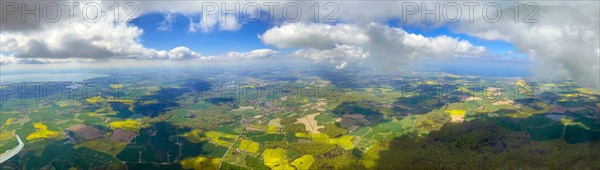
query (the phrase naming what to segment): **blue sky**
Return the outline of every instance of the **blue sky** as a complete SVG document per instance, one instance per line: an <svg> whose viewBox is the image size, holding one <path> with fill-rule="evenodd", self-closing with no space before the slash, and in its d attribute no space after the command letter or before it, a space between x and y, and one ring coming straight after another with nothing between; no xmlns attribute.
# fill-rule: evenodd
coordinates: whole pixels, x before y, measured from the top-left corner
<svg viewBox="0 0 600 170"><path fill-rule="evenodd" d="M250 51L256 49L269 48L261 42L256 36L263 33L273 25L262 21L254 23L244 23L241 29L234 31L221 31L217 30L210 32L188 32L190 22L188 17L181 15L175 15L175 21L172 25L171 30L166 31L157 29L160 23L165 19L164 14L158 13L150 13L138 17L136 22L132 24L144 30L144 32L141 37L142 44L147 47L162 50L168 50L180 46L184 46L207 55L215 55L231 51Z"/></svg>
<svg viewBox="0 0 600 170"><path fill-rule="evenodd" d="M216 30L209 32L188 32L189 28L190 22L188 17L180 14L176 14L170 30L159 30L158 28L161 22L165 21L165 14L161 13L150 13L138 17L135 22L131 23L144 31L141 37L141 42L145 47L154 48L160 50L168 50L180 46L185 46L195 51L197 51L205 55L216 55L232 51L250 51L254 49L269 48L274 48L271 46L263 44L257 36L263 33L274 25L265 20L261 20L253 23L243 23L242 27L238 30L232 31L224 31ZM500 55L506 55L507 51L516 52L515 48L511 43L499 40L486 40L461 33L457 33L450 30L449 26L433 27L427 27L406 25L402 25L395 19L388 21L386 24L392 27L398 27L403 29L410 33L419 34L429 37L432 37L445 35L468 41L474 45L486 47L490 53ZM522 54L515 54L511 55L521 59L526 56ZM278 49L286 51L290 49Z"/></svg>

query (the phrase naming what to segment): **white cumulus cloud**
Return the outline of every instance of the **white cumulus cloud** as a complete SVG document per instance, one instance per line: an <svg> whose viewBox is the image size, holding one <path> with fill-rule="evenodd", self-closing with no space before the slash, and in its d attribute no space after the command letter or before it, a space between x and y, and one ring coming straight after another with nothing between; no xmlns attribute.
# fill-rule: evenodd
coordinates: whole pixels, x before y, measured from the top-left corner
<svg viewBox="0 0 600 170"><path fill-rule="evenodd" d="M347 62L357 61L356 58L369 58L369 61L385 69L390 69L407 64L417 59L426 58L436 58L483 55L486 51L486 47L476 46L465 40L461 40L457 38L446 36L427 37L422 35L409 33L402 29L376 23L371 23L367 25L343 24L330 25L328 24L317 24L291 23L269 29L259 37L264 43L280 48L301 48L292 55L297 56L304 56L314 61L327 60L342 63Z"/></svg>
<svg viewBox="0 0 600 170"><path fill-rule="evenodd" d="M552 4L539 6L540 11L536 15L539 21L531 23L517 23L512 20L513 16L505 16L510 19L501 20L497 23L478 22L472 23L466 22L460 22L454 27L456 31L461 32L484 39L491 40L499 40L509 42L515 46L518 51L527 54L528 58L537 64L533 71L536 77L547 79L553 79L569 77L573 78L579 85L594 87L600 90L600 54L598 53L600 45L600 10L598 10L598 2L592 4L586 3L560 4L561 6ZM506 14L511 14L511 11L507 9L502 12Z"/></svg>

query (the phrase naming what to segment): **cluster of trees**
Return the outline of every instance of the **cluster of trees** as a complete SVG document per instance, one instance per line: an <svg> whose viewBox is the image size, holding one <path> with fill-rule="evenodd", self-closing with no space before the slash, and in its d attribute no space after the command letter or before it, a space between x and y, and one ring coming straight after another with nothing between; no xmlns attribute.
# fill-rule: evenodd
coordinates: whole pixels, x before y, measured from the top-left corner
<svg viewBox="0 0 600 170"><path fill-rule="evenodd" d="M294 132L292 133L301 132L306 132L305 125L300 123L295 123L297 119L298 118L292 117L284 117L286 118L282 118L280 123L283 125L283 130L287 132Z"/></svg>
<svg viewBox="0 0 600 170"><path fill-rule="evenodd" d="M315 163L311 167L311 169L349 169L356 170L367 169L360 163L360 158L355 155L350 151L347 151L338 147L325 154L320 155L315 158Z"/></svg>
<svg viewBox="0 0 600 170"><path fill-rule="evenodd" d="M247 156L245 157L246 165L249 167L253 168L255 170L270 170L270 168L265 165L264 165L263 161L262 161L257 158L251 156Z"/></svg>
<svg viewBox="0 0 600 170"><path fill-rule="evenodd" d="M443 127L445 123L449 122L452 118L448 115L442 112L437 111L433 111L429 113L419 116L416 121L415 125L415 129L419 131L426 132L437 130Z"/></svg>
<svg viewBox="0 0 600 170"><path fill-rule="evenodd" d="M372 169L600 169L600 162L598 158L600 154L600 144L596 143L584 144L567 144L563 141L532 141L529 135L525 132L515 132L504 129L492 123L480 121L472 121L461 124L447 124L438 131L432 131L428 136L421 138L402 137L376 145L365 154L365 160L376 160Z"/></svg>
<svg viewBox="0 0 600 170"><path fill-rule="evenodd" d="M323 129L319 129L320 132L326 134L331 138L339 137L340 136L344 135L348 133L348 130L344 129L345 128L337 127L339 126L335 124L337 123L326 123Z"/></svg>
<svg viewBox="0 0 600 170"><path fill-rule="evenodd" d="M232 105L220 105L218 106L212 106L205 110L190 110L190 116L189 117L190 121L183 123L179 123L177 124L189 128L196 129L211 130L220 126L221 125L229 124L237 122L242 119L241 113L235 112L230 112ZM171 111L170 114L174 114Z"/></svg>
<svg viewBox="0 0 600 170"><path fill-rule="evenodd" d="M335 145L331 144L317 143L311 142L305 143L301 142L297 143L289 143L281 141L275 142L266 142L266 148L281 148L286 150L290 153L297 153L297 155L303 155L307 154L311 155L315 157L315 161L310 169L366 169L360 162L360 158L354 154L350 151L345 150Z"/></svg>

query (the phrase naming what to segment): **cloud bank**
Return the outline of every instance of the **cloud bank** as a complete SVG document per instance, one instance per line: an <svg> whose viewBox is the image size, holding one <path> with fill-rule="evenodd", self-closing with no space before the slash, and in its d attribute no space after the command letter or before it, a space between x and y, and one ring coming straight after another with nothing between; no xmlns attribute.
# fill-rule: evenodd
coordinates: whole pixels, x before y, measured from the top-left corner
<svg viewBox="0 0 600 170"><path fill-rule="evenodd" d="M518 51L527 54L528 58L537 64L533 71L534 75L540 78L547 79L553 79L569 77L573 78L579 85L600 89L600 12L597 2L595 5L591 4L580 4L575 5L571 4L559 4L562 6L546 5L540 6L539 18L539 22L533 23L517 23L512 20L502 20L497 23L477 22L473 23L469 23L465 21L454 25L456 31L461 32L477 37L488 40L497 40L509 42L515 46ZM510 14L510 10L505 10L504 13Z"/></svg>
<svg viewBox="0 0 600 170"><path fill-rule="evenodd" d="M453 37L445 36L427 37L422 35L409 33L402 29L376 23L372 23L363 26L352 24L338 24L334 25L324 24L291 23L269 29L259 37L264 43L280 48L297 48L301 49L292 54L293 56L304 57L316 61L326 60L338 64L338 68L342 68L341 64L347 65L350 62L360 62L359 59L368 59L368 61L385 70L392 69L408 64L417 59L434 59L439 58L483 55L486 51L485 47L472 45L470 42Z"/></svg>

